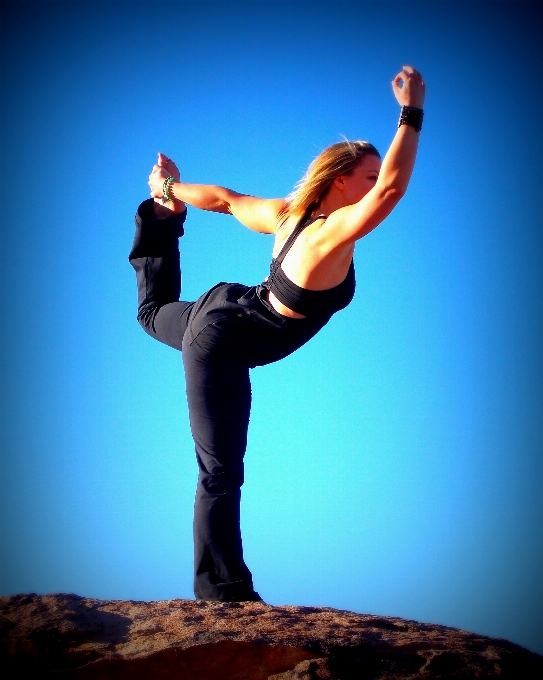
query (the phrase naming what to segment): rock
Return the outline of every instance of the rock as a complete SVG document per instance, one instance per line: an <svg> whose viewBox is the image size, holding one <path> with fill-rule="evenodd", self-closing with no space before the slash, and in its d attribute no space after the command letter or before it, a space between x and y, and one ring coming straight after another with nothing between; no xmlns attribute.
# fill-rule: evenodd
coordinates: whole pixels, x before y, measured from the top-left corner
<svg viewBox="0 0 543 680"><path fill-rule="evenodd" d="M0 598L0 649L3 678L113 679L192 680L428 680L478 679L539 680L543 679L543 657L506 641L473 634L452 628L389 617L370 616L327 608L272 606L261 603L227 603L181 600L146 602L97 600L69 594L38 595L28 594Z"/></svg>

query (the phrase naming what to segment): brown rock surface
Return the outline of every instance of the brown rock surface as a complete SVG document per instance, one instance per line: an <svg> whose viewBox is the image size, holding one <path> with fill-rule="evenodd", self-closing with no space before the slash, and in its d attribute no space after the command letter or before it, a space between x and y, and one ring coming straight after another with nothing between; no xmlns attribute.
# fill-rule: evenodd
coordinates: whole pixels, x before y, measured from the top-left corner
<svg viewBox="0 0 543 680"><path fill-rule="evenodd" d="M447 627L394 618L365 615L327 608L272 606L261 603L226 603L180 600L146 602L97 600L68 594L41 595L29 594L0 598L1 669L5 678L143 679L210 680L314 680L477 679L541 680L543 676L543 658L507 641L482 636Z"/></svg>

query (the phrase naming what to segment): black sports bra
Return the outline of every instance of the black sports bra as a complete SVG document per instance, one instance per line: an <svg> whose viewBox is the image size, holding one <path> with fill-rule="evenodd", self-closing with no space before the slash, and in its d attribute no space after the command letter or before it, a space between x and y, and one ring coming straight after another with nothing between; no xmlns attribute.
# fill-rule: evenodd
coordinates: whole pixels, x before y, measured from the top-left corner
<svg viewBox="0 0 543 680"><path fill-rule="evenodd" d="M326 218L322 215L313 218L303 218L297 225L290 234L277 257L271 260L270 274L262 285L274 294L280 302L293 311L305 316L326 315L330 316L348 305L353 298L355 290L355 275L354 264L352 260L345 279L335 287L323 290L311 290L300 287L288 278L281 267L282 262L298 236L307 226L318 219Z"/></svg>

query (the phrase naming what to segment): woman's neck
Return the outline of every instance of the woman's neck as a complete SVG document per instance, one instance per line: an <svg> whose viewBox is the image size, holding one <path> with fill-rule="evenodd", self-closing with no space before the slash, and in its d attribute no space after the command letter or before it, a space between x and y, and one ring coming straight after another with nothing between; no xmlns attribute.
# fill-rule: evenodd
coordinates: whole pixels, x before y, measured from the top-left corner
<svg viewBox="0 0 543 680"><path fill-rule="evenodd" d="M343 196L340 192L334 191L332 186L329 191L321 201L317 208L312 213L312 217L319 215L324 215L327 217L333 212L339 208L344 207Z"/></svg>

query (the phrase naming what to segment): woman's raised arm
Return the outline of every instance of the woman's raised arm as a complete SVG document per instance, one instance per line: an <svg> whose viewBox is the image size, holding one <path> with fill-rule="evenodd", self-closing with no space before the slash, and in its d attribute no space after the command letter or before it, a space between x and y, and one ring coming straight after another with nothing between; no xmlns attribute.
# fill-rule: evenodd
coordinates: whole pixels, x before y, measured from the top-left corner
<svg viewBox="0 0 543 680"><path fill-rule="evenodd" d="M284 199L264 199L242 194L220 186L197 184L188 184L180 181L179 173L169 172L173 168L177 169L171 160L159 153L158 164L154 166L148 182L151 189L151 196L160 200L163 196L164 181L170 176L174 177L177 181L171 183L167 193L176 201L188 204L200 209L227 214L232 214L245 226L255 231L263 233L275 233L277 216L284 203Z"/></svg>
<svg viewBox="0 0 543 680"><path fill-rule="evenodd" d="M412 174L417 153L420 131L410 124L402 124L398 128L390 147L386 154L374 187L358 202L338 209L329 216L326 222L326 232L334 247L356 241L364 236L380 224L391 212L405 193ZM395 97L401 106L422 109L425 96L425 84L420 74L410 66L405 66L392 82Z"/></svg>

